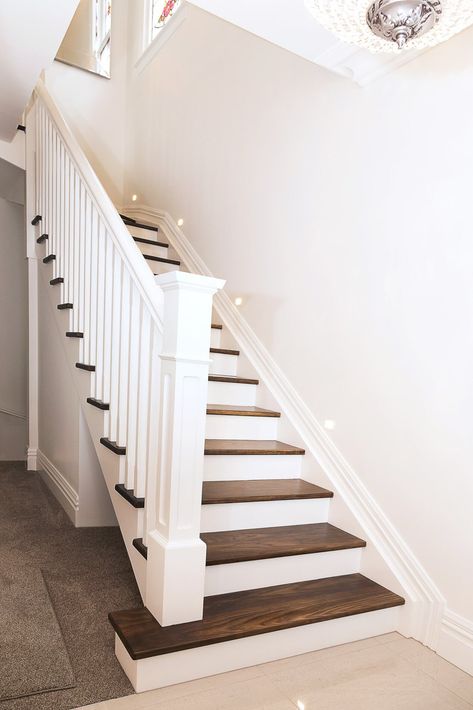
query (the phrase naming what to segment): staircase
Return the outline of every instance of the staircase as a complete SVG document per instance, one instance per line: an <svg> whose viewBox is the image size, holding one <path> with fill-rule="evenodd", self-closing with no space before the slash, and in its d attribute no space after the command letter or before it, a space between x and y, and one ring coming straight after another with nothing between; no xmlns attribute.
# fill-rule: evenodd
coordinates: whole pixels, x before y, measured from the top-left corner
<svg viewBox="0 0 473 710"><path fill-rule="evenodd" d="M223 283L186 272L159 228L116 213L44 87L39 84L27 131L35 136L35 189L28 199L36 250L42 250L42 273L49 283L51 298L71 364L71 371L84 403L84 411L145 606L129 610L110 610L110 621L116 633L116 656L138 692L396 630L403 598L359 573L366 541L330 524L333 492L310 482L303 447L280 440L284 413L261 406L259 377L243 361L237 345L212 311L212 297Z"/></svg>

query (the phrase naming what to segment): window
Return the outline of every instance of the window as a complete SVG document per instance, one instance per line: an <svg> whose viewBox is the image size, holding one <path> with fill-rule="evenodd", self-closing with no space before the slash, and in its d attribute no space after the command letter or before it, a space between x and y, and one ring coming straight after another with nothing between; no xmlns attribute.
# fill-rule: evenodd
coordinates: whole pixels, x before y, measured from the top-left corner
<svg viewBox="0 0 473 710"><path fill-rule="evenodd" d="M110 61L111 25L111 0L95 0L94 47L94 51L96 59L99 65L109 65Z"/></svg>
<svg viewBox="0 0 473 710"><path fill-rule="evenodd" d="M155 38L163 27L169 20L180 5L180 0L152 0L151 36L151 40Z"/></svg>

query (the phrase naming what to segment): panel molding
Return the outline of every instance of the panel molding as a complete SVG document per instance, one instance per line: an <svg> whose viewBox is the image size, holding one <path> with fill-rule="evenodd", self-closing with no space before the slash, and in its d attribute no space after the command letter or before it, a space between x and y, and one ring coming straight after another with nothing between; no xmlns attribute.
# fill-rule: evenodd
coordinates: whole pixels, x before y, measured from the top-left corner
<svg viewBox="0 0 473 710"><path fill-rule="evenodd" d="M77 492L60 471L42 451L38 450L37 454L38 464L43 479L48 487L64 508L72 521L75 525L78 511L79 511L79 496Z"/></svg>

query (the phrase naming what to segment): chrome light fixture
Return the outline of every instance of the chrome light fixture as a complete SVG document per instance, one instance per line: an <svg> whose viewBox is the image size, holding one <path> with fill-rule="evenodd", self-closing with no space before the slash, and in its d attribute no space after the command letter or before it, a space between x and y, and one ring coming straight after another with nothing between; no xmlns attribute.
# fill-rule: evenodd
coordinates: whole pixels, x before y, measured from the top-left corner
<svg viewBox="0 0 473 710"><path fill-rule="evenodd" d="M399 49L403 48L409 40L423 35L430 31L440 19L442 12L441 0L386 0L375 0L368 9L366 19L369 27L374 34L387 40L395 42Z"/></svg>
<svg viewBox="0 0 473 710"><path fill-rule="evenodd" d="M407 48L421 49L435 45L450 38L473 23L473 0L306 0L306 5L318 22L338 36L343 41L363 47L373 52L396 52Z"/></svg>

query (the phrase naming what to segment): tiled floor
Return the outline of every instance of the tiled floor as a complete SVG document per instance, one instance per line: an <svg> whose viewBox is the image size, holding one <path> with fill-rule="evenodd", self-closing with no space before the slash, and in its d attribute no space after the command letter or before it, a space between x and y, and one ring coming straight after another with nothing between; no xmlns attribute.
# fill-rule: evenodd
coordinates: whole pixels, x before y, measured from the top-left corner
<svg viewBox="0 0 473 710"><path fill-rule="evenodd" d="M383 636L195 681L150 692L88 706L87 710L227 710L471 710L473 706L473 678L445 661L420 644L395 633Z"/></svg>

